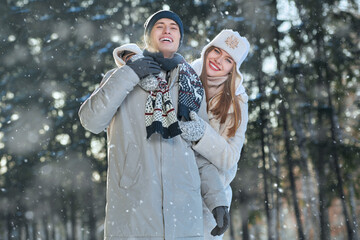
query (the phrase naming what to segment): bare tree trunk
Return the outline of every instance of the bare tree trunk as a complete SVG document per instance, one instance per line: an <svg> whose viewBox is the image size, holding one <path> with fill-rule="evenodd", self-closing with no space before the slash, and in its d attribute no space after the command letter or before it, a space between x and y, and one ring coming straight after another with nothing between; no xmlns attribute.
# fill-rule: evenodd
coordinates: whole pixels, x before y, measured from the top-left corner
<svg viewBox="0 0 360 240"><path fill-rule="evenodd" d="M281 169L279 160L274 156L273 157L275 162L276 170L276 201L275 205L276 211L276 224L275 235L275 239L278 240L280 239L280 230L282 225L281 223L281 219L280 215L282 203L282 196L281 185L280 181L281 177L280 175L281 173L280 171Z"/></svg>
<svg viewBox="0 0 360 240"><path fill-rule="evenodd" d="M45 236L44 235L45 240L49 240L49 225L48 220L46 216L42 216L42 223L44 230L44 234Z"/></svg>
<svg viewBox="0 0 360 240"><path fill-rule="evenodd" d="M319 172L319 183L320 187L319 192L320 212L320 229L321 227L320 238L322 240L326 240L330 239L330 230L328 212L327 204L328 200L326 196L325 197L326 187L326 180L324 172L323 174L322 164L318 164L321 165L317 167ZM320 149L323 147L319 146L319 158L319 162L323 162L322 158L324 157L320 155L324 152Z"/></svg>
<svg viewBox="0 0 360 240"><path fill-rule="evenodd" d="M330 228L328 212L328 199L326 195L326 182L325 169L326 165L324 159L324 148L327 146L324 142L324 130L322 127L323 124L322 119L322 115L321 110L318 110L318 140L317 142L318 158L316 162L316 167L318 176L319 190L319 202L320 224L320 240L330 240Z"/></svg>
<svg viewBox="0 0 360 240"><path fill-rule="evenodd" d="M290 136L288 128L288 126L286 114L286 110L283 102L281 103L280 104L280 114L282 117L283 125L284 137L286 153L286 160L288 168L290 184L290 186L292 193L292 198L294 206L296 220L297 224L298 236L299 240L304 240L306 239L303 231L303 228L301 220L301 215L297 198L297 194L296 187L295 178L293 174L293 163L291 155L290 142L289 143Z"/></svg>
<svg viewBox="0 0 360 240"><path fill-rule="evenodd" d="M347 209L342 177L341 170L339 164L338 150L337 146L340 139L338 137L336 133L335 115L332 101L329 81L330 81L329 77L328 68L325 63L325 70L327 81L324 81L326 86L328 101L329 111L329 115L331 126L330 128L331 132L331 145L333 163L335 171L337 178L337 184L339 196L342 204L343 212L345 218L348 236L349 240L357 240L358 238L353 226Z"/></svg>
<svg viewBox="0 0 360 240"><path fill-rule="evenodd" d="M31 239L30 236L30 229L29 222L30 221L26 220L25 225L25 238L26 240L30 240Z"/></svg>
<svg viewBox="0 0 360 240"><path fill-rule="evenodd" d="M54 240L56 239L56 234L57 228L58 228L55 220L55 216L54 215L52 219L53 224L53 228L52 235L51 235Z"/></svg>
<svg viewBox="0 0 360 240"><path fill-rule="evenodd" d="M12 239L12 221L11 214L9 213L7 213L7 228L8 240Z"/></svg>
<svg viewBox="0 0 360 240"><path fill-rule="evenodd" d="M357 236L358 236L358 232L357 230L359 226L357 221L356 206L356 200L354 184L353 179L351 173L349 173L347 177L348 178L349 186L349 193L350 205L350 209L352 217L352 220L354 224L354 235Z"/></svg>
<svg viewBox="0 0 360 240"><path fill-rule="evenodd" d="M301 219L301 215L296 194L296 188L295 179L293 175L293 166L291 154L290 141L289 143L290 136L288 128L289 128L287 121L287 112L288 112L292 121L295 130L297 134L297 141L299 146L300 152L300 165L301 165L304 177L306 179L305 184L305 189L308 189L308 186L310 186L310 176L307 163L307 156L304 144L305 142L305 138L303 135L301 127L299 127L298 122L293 115L290 110L286 111L284 104L284 102L280 102L280 116L283 123L284 132L284 136L286 155L288 167L290 184L291 184L292 195L297 224L298 224L298 231L299 239L305 239L305 235L302 224ZM281 81L278 81L278 87L279 85L281 95L288 101L289 101L288 95ZM305 191L305 201L311 203L311 198L307 195L308 191ZM280 61L280 56L276 53L278 61Z"/></svg>
<svg viewBox="0 0 360 240"><path fill-rule="evenodd" d="M284 136L286 155L288 167L290 184L291 184L292 195L295 213L297 223L298 227L298 236L300 240L304 240L305 236L301 220L301 215L299 207L297 198L296 191L295 179L293 175L293 166L291 154L290 141L289 143L290 136L288 128L289 128L287 118L287 113L283 100L280 104L280 118L282 119L284 131ZM275 24L273 30L275 35L274 42L277 51L274 51L275 57L277 61L277 71L280 73L283 67L283 66L280 56L280 44L279 46L280 34ZM279 86L281 95L288 101L291 100L286 97L287 93L283 84L281 80L278 80L275 84ZM273 16L276 20L278 13L277 6L277 0L273 0L271 3L274 16ZM306 172L306 176L308 176L308 172ZM291 118L291 110L290 113Z"/></svg>
<svg viewBox="0 0 360 240"><path fill-rule="evenodd" d="M239 194L238 200L239 198L239 206L241 221L242 236L242 240L248 240L250 239L248 225L249 216L248 205L248 198L246 195L246 194L241 193L237 193Z"/></svg>
<svg viewBox="0 0 360 240"><path fill-rule="evenodd" d="M265 136L264 129L266 124L264 114L264 110L261 104L262 98L259 102L260 113L259 114L259 125L260 125L259 129L260 133L261 149L261 157L263 166L262 167L263 172L264 194L264 206L267 222L267 226L268 240L273 240L273 232L272 234L273 225L270 210L269 194L268 183L269 182L268 177L266 166L267 166L266 160L265 147ZM259 93L263 98L264 94L264 87L262 81L262 71L261 67L262 63L261 49L256 49L254 58L258 61L257 67L258 65L257 73L258 73L256 77L259 89ZM254 31L253 33L256 40L255 45L259 47L263 45L260 42L261 36L259 36L259 33ZM247 11L256 12L255 5L257 4L253 4L249 10ZM254 26L257 24L257 19L255 18Z"/></svg>
<svg viewBox="0 0 360 240"><path fill-rule="evenodd" d="M71 235L70 237L70 232L68 228L68 215L69 213L68 208L64 199L63 198L62 205L62 211L61 211L63 223L65 231L66 236L66 240L72 240Z"/></svg>
<svg viewBox="0 0 360 240"><path fill-rule="evenodd" d="M6 216L3 211L1 214L0 212L0 239L6 239L5 236L6 236L6 232L7 232L4 225L6 225Z"/></svg>
<svg viewBox="0 0 360 240"><path fill-rule="evenodd" d="M94 185L93 183L89 183L92 185L89 187L88 198L88 205L89 209L88 213L89 225L89 230L90 234L89 239L92 240L96 240L96 217L94 211L93 194L93 189ZM90 177L89 179L91 179Z"/></svg>
<svg viewBox="0 0 360 240"><path fill-rule="evenodd" d="M268 235L268 239L271 240L273 239L272 233L271 232L272 224L270 212L269 194L268 187L268 176L266 166L265 152L264 136L263 130L262 126L260 130L261 132L261 146L262 152L263 174L264 194L264 204L267 222Z"/></svg>
<svg viewBox="0 0 360 240"><path fill-rule="evenodd" d="M230 240L234 240L235 239L234 235L234 231L233 227L234 228L233 222L232 218L233 220L233 214L230 214L230 224L229 228Z"/></svg>
<svg viewBox="0 0 360 240"><path fill-rule="evenodd" d="M303 176L303 182L304 200L309 206L307 209L307 216L311 219L310 223L306 224L306 229L307 227L306 233L310 233L312 230L315 238L316 240L319 236L318 226L320 222L319 219L318 207L314 199L316 199L315 194L311 186L313 186L309 169L308 162L308 155L306 147L304 145L305 141L305 137L302 129L303 127L295 119L295 118L291 113L292 125L295 130L297 138L297 146L299 147L300 157L300 166L302 170ZM307 219L307 218L304 213L304 218Z"/></svg>
<svg viewBox="0 0 360 240"><path fill-rule="evenodd" d="M36 221L34 217L34 220L32 222L32 234L33 240L37 239L37 232Z"/></svg>
<svg viewBox="0 0 360 240"><path fill-rule="evenodd" d="M269 208L269 212L271 220L270 223L272 224L268 227L270 228L270 233L273 239L275 239L276 223L276 208L274 207L275 203L274 194L274 190L273 185L274 187L273 177L274 173L272 161L273 160L270 154L268 153L267 161L268 165L268 167L267 172L270 173L270 177L268 179L269 192L268 193ZM268 139L275 136L271 130L273 130L268 128L266 124L265 125L267 135L263 137L265 137ZM277 146L274 146L274 142L276 142L277 141L267 140L267 145L269 149L276 149Z"/></svg>
<svg viewBox="0 0 360 240"><path fill-rule="evenodd" d="M321 14L314 14L317 25L317 31L315 36L318 60L317 58L318 65L316 69L319 79L319 83L323 86L325 85L327 92L328 104L329 110L329 117L331 125L330 129L331 131L331 147L333 162L338 183L338 189L343 209L343 213L345 218L347 231L349 240L357 240L357 236L354 233L353 227L347 210L345 196L343 186L343 181L341 175L341 171L339 165L338 153L337 148L337 140L335 132L335 128L333 106L331 97L330 84L329 85L330 76L326 62L326 57L324 43L324 39L323 20ZM321 2L316 2L316 8L314 9L314 13L319 13L323 11L323 7ZM325 81L324 78L324 73L325 75Z"/></svg>
<svg viewBox="0 0 360 240"><path fill-rule="evenodd" d="M18 235L18 237L16 238L20 239L24 239L23 235L24 233L24 227L21 221L21 219L18 223L17 229Z"/></svg>
<svg viewBox="0 0 360 240"><path fill-rule="evenodd" d="M337 150L337 146L334 134L334 127L333 120L331 120L331 126L332 144L332 148L331 146L332 152L333 164L334 166L337 178L337 185L342 205L343 211L344 216L346 223L348 238L350 240L356 240L358 239L357 234L354 234L354 228L352 225L350 217L347 210L346 201L343 185L341 170L339 166L338 154ZM332 109L332 106L329 107ZM331 119L333 118L331 115Z"/></svg>
<svg viewBox="0 0 360 240"><path fill-rule="evenodd" d="M265 137L264 128L266 127L266 123L264 115L264 110L261 104L261 101L259 101L259 106L260 110L259 115L259 122L260 126L259 129L260 133L261 149L261 157L263 166L262 167L263 173L264 195L264 205L267 222L267 226L268 238L269 240L273 240L273 232L272 234L273 225L270 210L269 194L268 183L269 182L268 175L266 167L267 166L265 148ZM257 79L258 84L259 92L263 97L264 95L264 87L262 82L261 69L259 69ZM261 45L259 41L260 38L256 38L258 39L256 44L259 46ZM259 58L260 60L260 55Z"/></svg>
<svg viewBox="0 0 360 240"><path fill-rule="evenodd" d="M318 207L315 200L317 198L313 186L316 184L312 182L312 178L310 172L309 163L308 161L309 157L309 153L306 147L306 137L304 131L305 126L301 121L297 120L292 111L289 111L291 122L295 132L297 145L299 149L300 159L300 166L302 170L303 177L304 199L307 204L309 204L309 208L306 208L309 210L308 214L310 218L310 223L306 224L306 233L313 231L314 238L317 239L319 238L319 229L318 227L320 223L319 216ZM306 95L308 91L305 86L302 78L298 78L294 75L295 84L294 88L298 90L299 94L296 95L302 94L304 99L309 99L309 96ZM305 112L302 108L296 111L298 111L300 115L305 116ZM299 102L304 101L299 97L294 101ZM310 124L311 120L311 116L308 121ZM308 219L305 217L305 213L303 218Z"/></svg>
<svg viewBox="0 0 360 240"><path fill-rule="evenodd" d="M76 207L75 196L72 192L70 195L70 213L71 228L71 232L72 240L76 240L77 239L76 232L76 226L77 228L76 219Z"/></svg>
<svg viewBox="0 0 360 240"><path fill-rule="evenodd" d="M264 128L265 122L264 117L264 113L260 103L260 131L261 145L262 161L263 167L262 165L263 173L264 194L264 204L267 222L267 226L268 238L269 240L273 240L272 227L273 223L272 225L270 210L269 194L268 185L268 175L266 167L267 163L266 161L265 146L265 139Z"/></svg>
<svg viewBox="0 0 360 240"><path fill-rule="evenodd" d="M251 239L249 237L248 220L248 214L241 214L241 219L242 235L242 240L247 240Z"/></svg>

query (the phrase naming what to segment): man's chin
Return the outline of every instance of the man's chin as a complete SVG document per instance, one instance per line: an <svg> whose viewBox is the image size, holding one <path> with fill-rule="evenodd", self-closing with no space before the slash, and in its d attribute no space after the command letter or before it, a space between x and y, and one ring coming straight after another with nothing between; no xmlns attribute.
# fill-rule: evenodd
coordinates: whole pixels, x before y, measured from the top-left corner
<svg viewBox="0 0 360 240"><path fill-rule="evenodd" d="M177 52L177 48L176 50L172 48L167 48L161 47L160 49L159 47L159 52L160 50L161 54L162 52L165 58L171 56L172 56Z"/></svg>

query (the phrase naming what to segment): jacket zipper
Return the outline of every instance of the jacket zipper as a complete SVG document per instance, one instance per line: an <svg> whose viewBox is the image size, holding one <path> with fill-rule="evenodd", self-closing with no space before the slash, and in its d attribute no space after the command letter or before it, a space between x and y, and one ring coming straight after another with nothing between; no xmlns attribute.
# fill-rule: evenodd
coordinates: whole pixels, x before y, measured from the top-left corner
<svg viewBox="0 0 360 240"><path fill-rule="evenodd" d="M161 139L160 144L160 153L161 151L160 158L160 168L161 186L161 190L162 197L161 195L162 207L162 217L163 223L164 235L164 239L166 239L166 235L165 218L165 213L166 209L164 209L164 191L163 174L163 160L164 162L163 155L164 157L163 148L163 143ZM167 82L168 85L169 83L170 72L168 70L165 75L165 79ZM162 138L161 135L160 138Z"/></svg>

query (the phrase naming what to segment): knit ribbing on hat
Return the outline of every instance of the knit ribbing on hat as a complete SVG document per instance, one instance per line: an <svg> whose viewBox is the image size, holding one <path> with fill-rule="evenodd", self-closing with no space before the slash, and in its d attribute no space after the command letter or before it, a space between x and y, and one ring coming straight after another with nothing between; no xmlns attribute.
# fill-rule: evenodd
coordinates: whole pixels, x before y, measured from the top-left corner
<svg viewBox="0 0 360 240"><path fill-rule="evenodd" d="M154 25L159 19L166 18L170 19L176 22L179 27L180 35L180 45L181 45L184 33L183 26L182 22L179 16L175 13L171 11L167 10L160 10L149 17L146 21L144 25L145 29L144 36L145 34L145 37L150 35L150 33Z"/></svg>

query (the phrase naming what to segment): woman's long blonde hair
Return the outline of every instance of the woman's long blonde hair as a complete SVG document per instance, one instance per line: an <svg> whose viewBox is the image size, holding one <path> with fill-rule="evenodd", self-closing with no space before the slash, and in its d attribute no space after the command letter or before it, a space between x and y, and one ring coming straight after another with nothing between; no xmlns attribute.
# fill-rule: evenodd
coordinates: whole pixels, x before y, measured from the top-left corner
<svg viewBox="0 0 360 240"><path fill-rule="evenodd" d="M222 124L226 121L227 117L233 117L232 121L231 121L233 125L229 127L228 136L229 138L235 136L236 130L240 127L241 119L241 111L239 101L239 97L235 95L236 87L236 77L237 79L236 63L234 62L233 68L229 74L228 79L224 83L224 87L220 96L219 95L219 100L216 104L211 110L212 114L218 119L220 119L220 124ZM200 77L205 90L206 96L208 96L208 89L206 69L206 59L209 52L215 48L213 45L206 50L204 55L202 71ZM233 116L228 116L228 112L231 105L233 106L234 111ZM207 98L207 107L208 109L210 99Z"/></svg>

